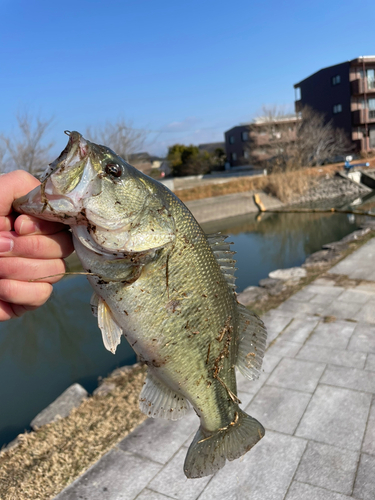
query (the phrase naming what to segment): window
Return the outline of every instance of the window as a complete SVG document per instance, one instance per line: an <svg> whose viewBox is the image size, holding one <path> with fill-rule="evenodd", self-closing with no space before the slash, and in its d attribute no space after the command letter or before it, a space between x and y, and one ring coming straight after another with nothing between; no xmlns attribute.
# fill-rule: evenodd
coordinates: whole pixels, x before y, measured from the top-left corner
<svg viewBox="0 0 375 500"><path fill-rule="evenodd" d="M366 71L367 83L368 89L375 89L375 70L373 69L367 69Z"/></svg>
<svg viewBox="0 0 375 500"><path fill-rule="evenodd" d="M246 159L250 158L249 157L249 152L246 150L244 150L243 153L243 157Z"/></svg>
<svg viewBox="0 0 375 500"><path fill-rule="evenodd" d="M342 104L337 104L333 106L333 113L336 114L342 112Z"/></svg>
<svg viewBox="0 0 375 500"><path fill-rule="evenodd" d="M234 144L235 142L235 137L233 136L229 136L229 142L230 144Z"/></svg>
<svg viewBox="0 0 375 500"><path fill-rule="evenodd" d="M235 161L237 160L237 153L232 153L231 156L232 156L232 160Z"/></svg>
<svg viewBox="0 0 375 500"><path fill-rule="evenodd" d="M300 87L296 87L295 90L295 99L296 101L301 99L301 89Z"/></svg>
<svg viewBox="0 0 375 500"><path fill-rule="evenodd" d="M243 142L244 142L248 141L248 137L249 137L248 131L243 131L241 134L241 138Z"/></svg>
<svg viewBox="0 0 375 500"><path fill-rule="evenodd" d="M369 99L368 99L369 117L370 119L374 119L375 117L375 98L371 98Z"/></svg>
<svg viewBox="0 0 375 500"><path fill-rule="evenodd" d="M332 77L332 86L337 85L341 83L341 79L340 75L336 75Z"/></svg>

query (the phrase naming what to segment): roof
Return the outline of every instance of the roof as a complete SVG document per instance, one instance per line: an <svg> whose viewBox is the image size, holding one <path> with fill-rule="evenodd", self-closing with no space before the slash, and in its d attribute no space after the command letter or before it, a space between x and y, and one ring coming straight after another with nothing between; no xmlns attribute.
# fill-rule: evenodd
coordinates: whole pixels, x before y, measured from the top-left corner
<svg viewBox="0 0 375 500"><path fill-rule="evenodd" d="M298 82L298 83L294 84L294 88L298 87L302 82L315 75L321 71L323 71L330 68L333 68L342 64L349 63L362 63L363 61L368 62L374 62L375 64L375 55L370 55L368 56L362 56L346 61L336 64L322 68L303 79Z"/></svg>

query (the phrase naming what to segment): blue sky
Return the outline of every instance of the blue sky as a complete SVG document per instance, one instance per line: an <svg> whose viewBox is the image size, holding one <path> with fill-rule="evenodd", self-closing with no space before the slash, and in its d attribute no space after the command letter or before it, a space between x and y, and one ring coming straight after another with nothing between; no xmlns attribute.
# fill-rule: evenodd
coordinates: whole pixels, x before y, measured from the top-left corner
<svg viewBox="0 0 375 500"><path fill-rule="evenodd" d="M0 0L1 29L0 34L0 132L11 133L16 130L15 117L17 111L26 109L45 118L55 117L49 135L56 143L56 153L65 146L66 138L62 132L66 129L84 132L88 126L97 126L124 116L135 127L149 130L148 150L161 155L175 142L196 144L222 140L224 131L239 123L249 121L260 112L262 105L278 105L293 110L294 84L321 68L363 55L375 54L372 22L375 18L375 5L374 1L316 0L312 2L266 0L262 1L180 0L92 0L60 1Z"/></svg>

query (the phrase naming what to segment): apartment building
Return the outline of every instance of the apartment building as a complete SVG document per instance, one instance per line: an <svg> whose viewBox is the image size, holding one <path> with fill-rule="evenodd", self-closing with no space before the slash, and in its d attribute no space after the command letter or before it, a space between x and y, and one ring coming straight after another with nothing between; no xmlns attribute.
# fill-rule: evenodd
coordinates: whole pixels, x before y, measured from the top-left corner
<svg viewBox="0 0 375 500"><path fill-rule="evenodd" d="M325 115L327 121L332 120L334 126L343 129L353 144L357 152L375 149L375 56L363 56L349 61L321 69L312 75L294 85L295 93L295 109L297 114L306 105Z"/></svg>

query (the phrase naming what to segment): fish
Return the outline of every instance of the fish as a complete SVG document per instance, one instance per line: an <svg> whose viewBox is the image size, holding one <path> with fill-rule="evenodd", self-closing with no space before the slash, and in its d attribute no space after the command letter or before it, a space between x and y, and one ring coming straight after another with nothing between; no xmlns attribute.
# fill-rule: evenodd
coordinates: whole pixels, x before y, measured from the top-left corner
<svg viewBox="0 0 375 500"><path fill-rule="evenodd" d="M266 345L266 330L262 320L238 302L235 293L235 255L224 235L218 234L206 235L187 207L164 185L140 172L107 147L89 142L80 133L65 131L69 137L67 146L56 160L49 165L37 188L13 203L16 211L47 220L61 222L70 226L75 249L94 292L91 301L92 312L97 316L105 347L114 354L123 334L148 370L146 380L140 395L140 408L148 417L178 420L192 407L200 419L200 426L187 452L184 467L186 478L198 478L213 474L224 466L227 460L235 460L250 450L265 434L264 426L241 409L236 385L236 368L251 381L259 376Z"/></svg>

